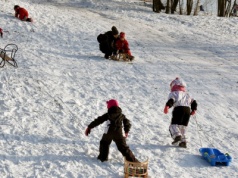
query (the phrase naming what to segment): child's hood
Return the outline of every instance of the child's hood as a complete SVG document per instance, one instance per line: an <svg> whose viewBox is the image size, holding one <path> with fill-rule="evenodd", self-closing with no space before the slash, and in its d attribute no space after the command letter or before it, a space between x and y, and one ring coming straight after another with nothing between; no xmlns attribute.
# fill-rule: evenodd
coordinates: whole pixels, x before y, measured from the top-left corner
<svg viewBox="0 0 238 178"><path fill-rule="evenodd" d="M122 115L122 111L120 107L114 106L108 109L109 119L111 121L116 121L121 119L120 115L121 117Z"/></svg>

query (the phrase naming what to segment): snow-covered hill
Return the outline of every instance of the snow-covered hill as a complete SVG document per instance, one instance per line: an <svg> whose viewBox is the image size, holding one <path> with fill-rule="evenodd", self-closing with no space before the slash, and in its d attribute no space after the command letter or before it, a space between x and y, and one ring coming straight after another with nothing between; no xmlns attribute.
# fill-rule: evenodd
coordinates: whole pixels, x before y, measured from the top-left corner
<svg viewBox="0 0 238 178"><path fill-rule="evenodd" d="M13 1L0 1L0 26L4 31L4 38L0 38L0 49L11 42L18 45L19 49L16 55L19 68L8 66L0 69L0 177L9 178L29 177L46 178L61 177L76 178L110 178L123 177L123 158L113 142L110 146L110 162L102 163L97 160L99 142L103 133L103 125L93 129L89 137L84 136L84 132L88 124L94 119L107 111L105 102L109 99L114 98L118 100L124 114L131 120L132 126L127 142L134 154L142 161L149 157L149 174L150 178L191 177L238 177L237 169L238 125L238 96L237 92L238 84L238 18L220 18L213 16L199 16L193 17L153 13L150 7L142 3L125 0L54 0L50 1L30 0ZM171 139L168 129L171 116L171 109L168 115L164 115L163 110L169 91L169 83L177 76L182 77L187 83L189 92L198 101L198 110L196 116L191 118L188 129L188 149L182 149L171 146ZM125 32L132 52L136 59L133 64L111 61L104 59L98 48L97 35L110 30L113 25ZM234 159L229 167L211 167L206 161L202 159L198 150L202 147L214 147L223 152L228 152ZM27 9L34 20L34 24L22 22L14 18L13 7L16 3Z"/></svg>

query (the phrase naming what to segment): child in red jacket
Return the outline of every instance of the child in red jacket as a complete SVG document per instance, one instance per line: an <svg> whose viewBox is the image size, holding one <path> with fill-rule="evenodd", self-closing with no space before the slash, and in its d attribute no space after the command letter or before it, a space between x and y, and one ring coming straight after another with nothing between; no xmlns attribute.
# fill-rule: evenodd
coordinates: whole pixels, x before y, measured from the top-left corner
<svg viewBox="0 0 238 178"><path fill-rule="evenodd" d="M0 36L3 37L3 32L1 28L0 29Z"/></svg>
<svg viewBox="0 0 238 178"><path fill-rule="evenodd" d="M27 10L23 8L18 5L15 5L14 7L15 13L15 17L16 17L21 20L24 21L32 22L33 21L32 18L28 18L28 11Z"/></svg>
<svg viewBox="0 0 238 178"><path fill-rule="evenodd" d="M117 40L116 45L117 50L119 50L119 53L124 53L128 54L128 56L129 60L133 60L134 59L134 55L133 57L129 48L129 44L127 40L125 38L125 34L126 33L122 32L120 34L120 38L121 39Z"/></svg>

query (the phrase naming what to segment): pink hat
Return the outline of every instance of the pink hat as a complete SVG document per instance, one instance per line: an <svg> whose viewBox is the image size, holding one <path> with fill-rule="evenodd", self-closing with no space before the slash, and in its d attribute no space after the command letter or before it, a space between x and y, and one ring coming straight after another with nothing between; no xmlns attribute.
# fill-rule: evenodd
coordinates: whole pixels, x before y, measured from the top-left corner
<svg viewBox="0 0 238 178"><path fill-rule="evenodd" d="M186 84L183 80L183 79L177 77L177 78L170 83L171 92L172 91L184 91L185 93L187 85Z"/></svg>
<svg viewBox="0 0 238 178"><path fill-rule="evenodd" d="M120 107L119 106L118 101L114 99L112 99L106 102L107 103L107 107L108 109L114 106Z"/></svg>

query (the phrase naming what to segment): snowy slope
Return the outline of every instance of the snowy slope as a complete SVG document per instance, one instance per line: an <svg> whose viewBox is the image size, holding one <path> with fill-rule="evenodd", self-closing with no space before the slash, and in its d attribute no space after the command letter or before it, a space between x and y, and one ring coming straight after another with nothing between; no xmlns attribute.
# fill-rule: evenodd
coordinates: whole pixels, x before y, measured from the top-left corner
<svg viewBox="0 0 238 178"><path fill-rule="evenodd" d="M220 18L213 16L201 16L193 17L153 13L150 7L146 6L142 3L125 0L54 0L50 1L30 0L14 1L0 1L0 27L9 32L4 32L4 38L0 40L0 49L10 43L16 43L19 48L16 57L19 67L16 69L8 65L0 70L0 177L8 178L13 177L45 177L110 178L123 177L123 158L113 142L110 149L110 161L106 163L97 162L99 142L103 133L103 125L93 129L89 137L84 136L84 132L88 124L98 116L106 112L106 101L111 98L116 98L127 118L131 120L132 126L127 142L134 154L142 161L149 157L149 176L153 178L188 177L238 177L237 149L238 145L238 96L237 92L238 84L238 18ZM180 149L171 146L171 139L168 130L172 109L168 115L164 115L163 110L169 91L169 84L176 76L181 76L187 83L190 94L197 100L199 105L196 117L192 117L188 129L188 149ZM125 32L132 52L136 59L133 64L105 60L98 49L97 35L109 30L113 25ZM202 147L214 147L223 152L228 152L233 158L232 164L228 167L212 167L202 159L198 150ZM13 7L16 3L28 9L34 20L34 24L21 22L13 17Z"/></svg>

